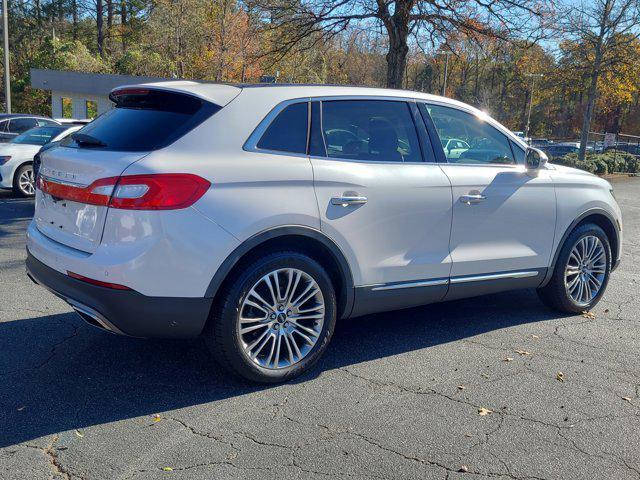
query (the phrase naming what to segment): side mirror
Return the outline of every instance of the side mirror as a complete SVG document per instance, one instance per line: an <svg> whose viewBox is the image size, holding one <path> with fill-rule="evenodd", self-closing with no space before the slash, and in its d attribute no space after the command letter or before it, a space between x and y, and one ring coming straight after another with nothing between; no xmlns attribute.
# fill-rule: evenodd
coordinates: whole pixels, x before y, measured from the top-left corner
<svg viewBox="0 0 640 480"><path fill-rule="evenodd" d="M532 147L528 147L525 154L525 165L528 170L534 170L542 168L547 163L548 159L547 155L541 150Z"/></svg>

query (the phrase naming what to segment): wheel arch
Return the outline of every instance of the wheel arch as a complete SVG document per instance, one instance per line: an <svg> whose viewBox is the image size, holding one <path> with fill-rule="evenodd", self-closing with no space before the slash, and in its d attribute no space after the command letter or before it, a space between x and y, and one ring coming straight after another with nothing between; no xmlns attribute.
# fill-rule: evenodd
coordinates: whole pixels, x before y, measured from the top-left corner
<svg viewBox="0 0 640 480"><path fill-rule="evenodd" d="M311 256L326 269L335 287L338 304L338 318L349 316L353 307L354 299L354 283L350 267L344 255L338 246L323 233L310 227L300 226L284 226L263 231L247 239L230 254L221 265L210 282L205 294L206 297L214 298L214 306L216 297L226 282L244 265L257 257L273 251L284 250L294 250Z"/></svg>
<svg viewBox="0 0 640 480"><path fill-rule="evenodd" d="M617 220L606 210L599 208L595 208L585 211L573 221L565 231L555 249L550 268L547 270L547 274L540 286L546 285L552 276L561 250L568 236L577 228L582 225L589 223L594 223L604 230L610 242L612 258L612 269L615 268L618 257L620 246L620 238Z"/></svg>

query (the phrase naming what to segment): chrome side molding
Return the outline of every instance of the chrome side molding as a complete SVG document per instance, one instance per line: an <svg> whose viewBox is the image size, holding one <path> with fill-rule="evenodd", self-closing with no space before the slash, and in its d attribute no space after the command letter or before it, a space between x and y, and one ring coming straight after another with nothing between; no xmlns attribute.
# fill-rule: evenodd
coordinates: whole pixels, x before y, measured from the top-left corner
<svg viewBox="0 0 640 480"><path fill-rule="evenodd" d="M380 291L400 289L421 287L438 286L450 284L455 284L505 279L518 279L538 276L540 272L534 270L532 271L517 271L491 274L475 275L456 277L449 279L419 280L419 281L390 284L382 284L374 286L371 291Z"/></svg>
<svg viewBox="0 0 640 480"><path fill-rule="evenodd" d="M482 281L488 280L509 279L513 279L526 278L535 276L539 275L539 271L518 271L514 272L510 272L491 274L478 275L457 277L451 278L450 283L453 284Z"/></svg>

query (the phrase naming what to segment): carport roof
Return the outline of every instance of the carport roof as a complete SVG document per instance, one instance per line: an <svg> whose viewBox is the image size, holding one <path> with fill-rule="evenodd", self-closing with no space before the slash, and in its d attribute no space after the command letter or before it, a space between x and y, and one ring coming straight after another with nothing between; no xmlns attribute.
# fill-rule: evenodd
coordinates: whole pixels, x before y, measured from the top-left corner
<svg viewBox="0 0 640 480"><path fill-rule="evenodd" d="M100 96L106 96L115 88L124 85L170 81L172 79L157 77L135 76L111 74L93 73L40 69L31 68L31 87L39 89Z"/></svg>

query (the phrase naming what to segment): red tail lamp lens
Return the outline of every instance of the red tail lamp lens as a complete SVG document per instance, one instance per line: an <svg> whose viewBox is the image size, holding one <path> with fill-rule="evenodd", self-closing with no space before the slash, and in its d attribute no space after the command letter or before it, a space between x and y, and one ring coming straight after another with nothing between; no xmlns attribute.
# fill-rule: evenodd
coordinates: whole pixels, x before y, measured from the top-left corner
<svg viewBox="0 0 640 480"><path fill-rule="evenodd" d="M106 282L101 281L86 277L73 272L67 271L68 276L78 280L94 285L112 289L121 290L132 290L128 287L123 285Z"/></svg>
<svg viewBox="0 0 640 480"><path fill-rule="evenodd" d="M210 182L198 176L190 174L150 174L148 175L131 175L119 177L110 177L97 180L88 186L84 187L64 183L42 176L38 176L38 188L54 197L82 203L109 207L119 209L146 210L167 210L187 208L201 198L211 186Z"/></svg>

